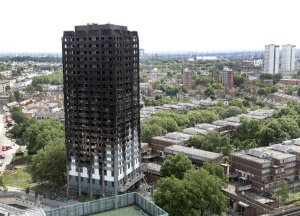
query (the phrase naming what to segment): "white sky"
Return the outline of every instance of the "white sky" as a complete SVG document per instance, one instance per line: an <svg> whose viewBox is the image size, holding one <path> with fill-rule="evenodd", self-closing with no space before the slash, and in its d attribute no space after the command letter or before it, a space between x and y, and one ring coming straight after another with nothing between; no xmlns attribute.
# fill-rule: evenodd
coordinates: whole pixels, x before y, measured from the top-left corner
<svg viewBox="0 0 300 216"><path fill-rule="evenodd" d="M135 30L139 32L140 42L140 47L145 48L146 52L194 51L241 50L263 50L265 44L275 43L280 45L290 43L300 46L300 0L294 0L1 0L0 7L0 52L61 52L61 37L64 30L73 30L75 25L90 23L109 23L129 26L129 30Z"/></svg>

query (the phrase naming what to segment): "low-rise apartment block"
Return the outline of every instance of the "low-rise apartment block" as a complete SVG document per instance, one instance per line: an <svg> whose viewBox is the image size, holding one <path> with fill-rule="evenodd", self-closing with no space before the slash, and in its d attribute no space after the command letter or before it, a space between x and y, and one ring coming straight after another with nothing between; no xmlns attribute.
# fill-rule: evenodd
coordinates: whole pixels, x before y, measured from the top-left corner
<svg viewBox="0 0 300 216"><path fill-rule="evenodd" d="M245 184L251 184L251 188L255 191L261 192L264 191L276 191L280 190L280 184L282 180L287 180L291 188L299 187L300 183L299 179L300 175L300 139L295 139L293 140L285 141L280 144L275 144L267 147L263 147L252 149L242 152L235 152L231 154L231 172L237 174L239 179Z"/></svg>
<svg viewBox="0 0 300 216"><path fill-rule="evenodd" d="M171 145L173 146L166 147L164 152L165 152L166 155L176 155L177 153L181 153L185 154L188 158L192 160L193 164L194 164L197 166L202 166L205 162L217 164L222 164L223 162L223 155L219 153L216 153L188 147L177 145Z"/></svg>

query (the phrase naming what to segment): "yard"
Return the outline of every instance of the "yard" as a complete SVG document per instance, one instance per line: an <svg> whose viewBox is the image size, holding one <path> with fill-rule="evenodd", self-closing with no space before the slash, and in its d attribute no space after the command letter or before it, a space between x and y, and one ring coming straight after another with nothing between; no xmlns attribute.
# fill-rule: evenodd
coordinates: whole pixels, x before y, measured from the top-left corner
<svg viewBox="0 0 300 216"><path fill-rule="evenodd" d="M129 207L125 207L109 211L101 213L91 215L94 216L143 216L148 215L145 213L137 207L135 206L127 206Z"/></svg>
<svg viewBox="0 0 300 216"><path fill-rule="evenodd" d="M3 177L4 185L7 186L15 187L25 189L28 187L32 187L36 185L35 183L32 183L32 179L27 167L23 168L19 168L15 170L7 170L3 173Z"/></svg>
<svg viewBox="0 0 300 216"><path fill-rule="evenodd" d="M20 165L27 166L31 159L31 158L28 154L28 152L23 152L25 153L21 156L14 156L11 163L15 165L16 166Z"/></svg>

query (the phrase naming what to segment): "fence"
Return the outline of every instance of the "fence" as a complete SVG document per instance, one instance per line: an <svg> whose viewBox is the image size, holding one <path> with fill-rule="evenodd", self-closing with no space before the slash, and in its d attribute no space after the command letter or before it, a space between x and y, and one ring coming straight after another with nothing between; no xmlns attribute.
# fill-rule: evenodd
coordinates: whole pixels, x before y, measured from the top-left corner
<svg viewBox="0 0 300 216"><path fill-rule="evenodd" d="M34 203L38 207L40 207L40 205L44 206L41 208L45 208L48 207L53 208L58 207L63 205L67 205L68 204L59 201L53 200L48 199L40 197L40 195L37 199L34 195L28 194L26 194L22 192L1 192L0 194L0 198L19 198L20 200L27 201Z"/></svg>
<svg viewBox="0 0 300 216"><path fill-rule="evenodd" d="M113 197L101 199L93 201L66 206L53 209L46 210L45 212L47 216L81 216L88 215L105 212L107 211L114 210L133 205L135 205L151 216L168 216L168 213L167 213L153 203L147 200L138 194L136 193L129 193Z"/></svg>

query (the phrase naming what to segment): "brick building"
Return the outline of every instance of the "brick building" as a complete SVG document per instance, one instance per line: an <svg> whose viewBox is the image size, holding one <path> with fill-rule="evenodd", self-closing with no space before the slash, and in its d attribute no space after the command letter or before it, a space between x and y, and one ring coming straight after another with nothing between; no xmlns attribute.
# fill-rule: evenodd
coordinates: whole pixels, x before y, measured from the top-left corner
<svg viewBox="0 0 300 216"><path fill-rule="evenodd" d="M222 164L223 162L223 155L219 153L216 153L202 150L188 147L177 145L171 145L173 146L166 147L164 152L165 152L166 155L175 155L178 153L184 153L188 158L192 160L193 164L194 164L197 166L202 166L204 162L212 163L217 164Z"/></svg>
<svg viewBox="0 0 300 216"><path fill-rule="evenodd" d="M280 84L285 87L290 86L300 86L300 80L298 79L281 79L279 80L279 84Z"/></svg>
<svg viewBox="0 0 300 216"><path fill-rule="evenodd" d="M281 144L276 144L271 146L251 149L246 152L235 152L231 154L231 172L237 174L244 184L251 184L251 188L255 191L261 192L264 191L276 191L280 190L280 184L282 180L287 180L291 188L299 187L300 183L299 179L300 173L299 174L300 166L300 139L295 139L293 140L285 141Z"/></svg>
<svg viewBox="0 0 300 216"><path fill-rule="evenodd" d="M176 145L185 145L186 141L182 140L178 140L169 138L162 136L156 136L151 139L151 146L154 154L155 153L160 153L164 152L164 149L169 146Z"/></svg>
<svg viewBox="0 0 300 216"><path fill-rule="evenodd" d="M192 75L192 71L191 71L187 68L185 68L183 72L183 83L185 87L189 90L192 89L193 82Z"/></svg>
<svg viewBox="0 0 300 216"><path fill-rule="evenodd" d="M221 80L224 87L231 89L234 85L234 72L233 70L226 67L224 67L222 73L222 80Z"/></svg>

